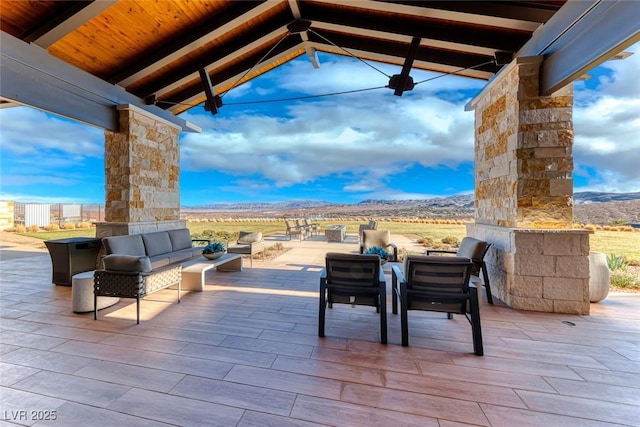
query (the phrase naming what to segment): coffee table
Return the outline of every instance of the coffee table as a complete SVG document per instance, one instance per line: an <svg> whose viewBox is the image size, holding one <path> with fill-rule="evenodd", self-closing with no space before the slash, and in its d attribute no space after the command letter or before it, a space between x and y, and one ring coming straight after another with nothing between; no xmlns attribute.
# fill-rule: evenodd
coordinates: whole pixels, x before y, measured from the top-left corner
<svg viewBox="0 0 640 427"><path fill-rule="evenodd" d="M182 264L182 272L181 289L187 291L204 291L205 287L205 273L210 269L215 268L219 271L242 271L242 255L226 253L216 260L208 260L203 257L188 261Z"/></svg>
<svg viewBox="0 0 640 427"><path fill-rule="evenodd" d="M346 234L346 225L333 225L325 228L325 240L328 242L343 242L345 238Z"/></svg>

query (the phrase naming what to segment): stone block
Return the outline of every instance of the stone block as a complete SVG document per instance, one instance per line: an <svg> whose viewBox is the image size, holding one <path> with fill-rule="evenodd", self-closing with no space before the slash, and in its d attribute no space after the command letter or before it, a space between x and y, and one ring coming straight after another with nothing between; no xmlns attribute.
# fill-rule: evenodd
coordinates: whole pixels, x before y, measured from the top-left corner
<svg viewBox="0 0 640 427"><path fill-rule="evenodd" d="M589 258L582 256L556 256L556 274L558 277L588 279L589 277Z"/></svg>
<svg viewBox="0 0 640 427"><path fill-rule="evenodd" d="M546 233L544 236L544 255L571 255L588 257L589 253L589 231L573 230L557 230L559 231Z"/></svg>
<svg viewBox="0 0 640 427"><path fill-rule="evenodd" d="M523 310L543 312L554 312L554 302L551 300L546 300L538 298L533 298L512 296L510 299L511 301L511 307L518 310Z"/></svg>
<svg viewBox="0 0 640 427"><path fill-rule="evenodd" d="M590 312L590 303L587 301L578 302L580 301L569 301L557 300L553 302L554 307L553 312L558 313L570 314L581 315L588 315Z"/></svg>
<svg viewBox="0 0 640 427"><path fill-rule="evenodd" d="M551 196L573 196L573 179L555 179L550 181L550 188L549 188Z"/></svg>
<svg viewBox="0 0 640 427"><path fill-rule="evenodd" d="M518 297L541 298L543 297L543 278L538 276L527 276L521 274L514 276L511 291L511 295Z"/></svg>
<svg viewBox="0 0 640 427"><path fill-rule="evenodd" d="M536 254L523 254L516 252L514 259L514 270L518 275L546 277L555 275L555 258L551 256Z"/></svg>
<svg viewBox="0 0 640 427"><path fill-rule="evenodd" d="M518 254L524 255L528 255L535 254L539 255L543 254L543 249L544 239L543 234L539 233L515 232L512 236L512 247L516 248Z"/></svg>
<svg viewBox="0 0 640 427"><path fill-rule="evenodd" d="M584 301L585 287L588 291L588 279L575 279L563 277L544 277L543 282L543 297L546 299L560 300L577 301Z"/></svg>

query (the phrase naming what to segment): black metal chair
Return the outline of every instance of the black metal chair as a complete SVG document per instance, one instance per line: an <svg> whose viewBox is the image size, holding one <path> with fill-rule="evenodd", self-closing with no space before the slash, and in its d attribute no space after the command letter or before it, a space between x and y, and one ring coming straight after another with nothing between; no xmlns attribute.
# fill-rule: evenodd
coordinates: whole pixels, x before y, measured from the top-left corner
<svg viewBox="0 0 640 427"><path fill-rule="evenodd" d="M464 314L472 327L474 353L479 356L483 355L483 346L477 288L474 284L469 284L473 263L471 258L451 256L406 256L404 263L404 273L399 266L392 266L392 289L393 293L392 312L397 315L397 305L400 300L402 341L402 346L408 346L408 310L417 310L443 312L447 313L449 319L455 314Z"/></svg>
<svg viewBox="0 0 640 427"><path fill-rule="evenodd" d="M472 258L471 259L474 264L471 275L479 277L481 272L483 283L486 289L487 300L489 304L493 304L492 294L490 286L489 277L486 264L484 258L491 245L490 243L468 236L463 238L459 247L457 250L439 250L429 249L426 251L426 255L449 254L454 254L457 256Z"/></svg>
<svg viewBox="0 0 640 427"><path fill-rule="evenodd" d="M380 335L382 344L387 344L386 292L386 281L381 266L379 255L366 255L335 253L326 253L326 265L320 279L320 290L318 336L325 337L325 313L327 304L331 308L336 303L355 305L365 305L375 307L380 316Z"/></svg>

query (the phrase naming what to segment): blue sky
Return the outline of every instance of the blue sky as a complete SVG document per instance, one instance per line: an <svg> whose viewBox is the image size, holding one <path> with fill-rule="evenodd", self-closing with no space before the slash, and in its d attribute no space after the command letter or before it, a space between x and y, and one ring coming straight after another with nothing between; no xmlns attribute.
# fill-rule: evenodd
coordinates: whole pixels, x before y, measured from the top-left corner
<svg viewBox="0 0 640 427"><path fill-rule="evenodd" d="M274 202L292 200L313 200L355 204L363 199L419 199L473 192L473 112L464 112L464 106L486 83L482 81L454 76L438 78L418 85L400 98L385 88L351 94L274 102L264 101L384 86L389 79L356 59L320 53L320 69L314 69L306 57L302 57L226 93L219 114L214 117L200 106L180 115L203 128L202 134L182 133L181 138L181 203L186 206L231 202ZM104 135L102 130L25 107L0 109L0 201L104 203ZM640 43L626 50L637 53L622 61L610 61L589 72L591 80L575 82L574 128L574 191L640 192L640 128ZM410 73L417 83L439 75L415 70ZM387 75L400 73L400 67L372 64Z"/></svg>

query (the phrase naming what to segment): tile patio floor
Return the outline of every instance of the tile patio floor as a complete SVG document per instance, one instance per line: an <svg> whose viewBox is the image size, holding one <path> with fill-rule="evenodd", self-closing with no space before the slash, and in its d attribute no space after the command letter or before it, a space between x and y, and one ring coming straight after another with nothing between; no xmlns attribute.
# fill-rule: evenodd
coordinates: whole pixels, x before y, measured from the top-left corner
<svg viewBox="0 0 640 427"><path fill-rule="evenodd" d="M590 317L515 311L503 305L481 306L485 357L473 356L470 327L461 315L449 320L442 314L410 312L410 348L401 348L399 319L389 312L389 345L378 344L378 318L373 308L338 305L329 311L325 339L317 338L318 278L326 251L357 251L354 235L345 243L326 243L319 236L302 242L274 237L293 249L271 261L254 260L253 267L240 272L209 272L206 292L184 294L181 305L176 303L176 291L162 291L145 298L141 304L141 325L135 325L135 300L125 300L100 312L98 322L89 314L74 314L71 309L71 288L51 285L51 263L47 251L25 251L5 246L0 257L0 425L119 426L296 426L319 425L350 426L566 426L640 426L640 294L612 294L601 303L592 305ZM34 417L46 415L55 410L57 421L35 422ZM411 241L397 237L398 246L410 247Z"/></svg>

